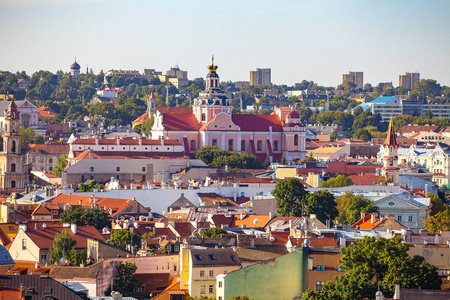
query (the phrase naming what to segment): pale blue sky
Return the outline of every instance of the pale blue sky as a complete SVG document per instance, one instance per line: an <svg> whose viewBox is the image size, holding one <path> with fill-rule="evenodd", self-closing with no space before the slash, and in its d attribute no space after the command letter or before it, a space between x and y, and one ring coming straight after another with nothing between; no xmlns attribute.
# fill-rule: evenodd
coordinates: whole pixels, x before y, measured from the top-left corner
<svg viewBox="0 0 450 300"><path fill-rule="evenodd" d="M67 72L75 57L85 71L86 64L96 72L112 69L135 69L142 72L144 68L154 68L164 72L178 62L181 69L187 70L190 79L206 75L211 54L215 55L221 80L249 80L249 71L259 67L272 69L272 82L291 85L304 79L313 80L323 85L336 85L341 82L343 73L350 71L364 71L364 81L375 85L379 82L393 81L394 86L398 86L398 75L408 71L419 71L422 78L432 78L450 87L450 0L425 1L404 0L386 1L343 0L273 1L257 0L199 1L174 0L170 1L140 0L125 1L117 0L0 0L0 70L25 70L29 74L37 70L44 69L56 72L59 68Z"/></svg>

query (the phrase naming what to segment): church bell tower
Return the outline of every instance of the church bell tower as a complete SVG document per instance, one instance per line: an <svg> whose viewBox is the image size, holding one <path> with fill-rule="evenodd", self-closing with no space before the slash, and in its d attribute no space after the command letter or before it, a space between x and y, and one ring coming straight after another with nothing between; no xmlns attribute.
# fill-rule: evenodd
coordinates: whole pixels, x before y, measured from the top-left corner
<svg viewBox="0 0 450 300"><path fill-rule="evenodd" d="M393 119L391 117L387 134L384 144L383 143L384 151L382 174L386 179L390 179L394 184L399 184L399 178L398 155L398 150L399 146L397 142L396 135L393 124Z"/></svg>

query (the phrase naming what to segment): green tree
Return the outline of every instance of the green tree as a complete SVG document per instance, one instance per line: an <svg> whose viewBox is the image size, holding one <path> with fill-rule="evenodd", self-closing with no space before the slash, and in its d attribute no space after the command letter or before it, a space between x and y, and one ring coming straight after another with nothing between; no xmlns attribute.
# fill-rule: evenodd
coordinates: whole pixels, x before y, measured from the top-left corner
<svg viewBox="0 0 450 300"><path fill-rule="evenodd" d="M335 197L329 191L325 190L321 190L321 191L310 193L304 196L307 204L304 212L308 215L312 214L316 214L318 219L324 223L328 220L333 221L338 215L338 210L337 212Z"/></svg>
<svg viewBox="0 0 450 300"><path fill-rule="evenodd" d="M366 141L366 142L371 140L372 138L371 133L365 128L358 128L353 135L354 138Z"/></svg>
<svg viewBox="0 0 450 300"><path fill-rule="evenodd" d="M55 236L52 246L50 249L50 264L59 263L61 258L68 260L71 258L71 254L72 249L75 250L76 241L71 238L67 230L63 230L63 231Z"/></svg>
<svg viewBox="0 0 450 300"><path fill-rule="evenodd" d="M433 98L441 95L441 87L439 83L438 84L436 80L428 79L421 79L415 83L414 88L411 92L411 96L424 100L427 96Z"/></svg>
<svg viewBox="0 0 450 300"><path fill-rule="evenodd" d="M79 226L93 226L97 229L100 230L106 227L111 227L111 220L108 213L104 211L97 208L86 209L79 206L75 208L71 207L63 212L60 216L61 222L66 223L73 223Z"/></svg>
<svg viewBox="0 0 450 300"><path fill-rule="evenodd" d="M151 136L151 132L154 122L154 116L152 116L146 120L144 124L142 124L142 128L141 129L142 133L149 137Z"/></svg>
<svg viewBox="0 0 450 300"><path fill-rule="evenodd" d="M279 213L283 216L302 216L306 209L306 203L304 197L307 193L302 183L296 178L289 178L277 183L275 187L272 191L272 195L276 197L276 205Z"/></svg>
<svg viewBox="0 0 450 300"><path fill-rule="evenodd" d="M378 207L374 206L373 202L359 195L355 195L351 192L347 192L336 200L337 204L338 216L335 221L337 223L351 225L357 222L360 218L361 212L368 214L378 212Z"/></svg>
<svg viewBox="0 0 450 300"><path fill-rule="evenodd" d="M132 246L139 247L141 243L141 238L140 236L129 231L125 229L118 229L120 230L115 230L112 234L110 240L111 245L112 245L125 249L126 249L128 244L129 246L131 241Z"/></svg>
<svg viewBox="0 0 450 300"><path fill-rule="evenodd" d="M125 297L139 297L139 294L137 292L138 286L139 288L141 284L135 274L137 269L136 265L134 263L124 262L126 263L121 262L117 267L116 271L116 275L114 277L114 284L113 286L114 290L119 292Z"/></svg>
<svg viewBox="0 0 450 300"><path fill-rule="evenodd" d="M271 164L271 163L269 155L267 155L265 160L264 161L262 165L263 165L263 167L267 169Z"/></svg>
<svg viewBox="0 0 450 300"><path fill-rule="evenodd" d="M342 83L342 87L343 87L345 91L354 91L356 89L357 85L351 81L346 81Z"/></svg>
<svg viewBox="0 0 450 300"><path fill-rule="evenodd" d="M345 175L338 175L338 176L331 178L326 181L322 182L319 187L330 188L344 187L345 186L353 185L353 182L350 177L346 177Z"/></svg>
<svg viewBox="0 0 450 300"><path fill-rule="evenodd" d="M57 161L53 171L53 175L60 177L62 176L62 173L67 166L67 159L68 155L66 154L64 154L60 156Z"/></svg>
<svg viewBox="0 0 450 300"><path fill-rule="evenodd" d="M433 233L438 233L441 231L446 231L450 230L450 208L447 206L444 210L440 211L434 215L429 215L425 221L425 227L428 232Z"/></svg>
<svg viewBox="0 0 450 300"><path fill-rule="evenodd" d="M437 272L437 267L431 265L426 262L422 256L416 256L412 257L408 255L409 246L407 243L403 243L401 237L395 237L391 239L368 237L358 240L353 246L341 248L342 257L340 261L341 267L346 273L335 278L333 282L328 283L323 292L311 292L305 293L304 299L338 299L332 296L339 295L339 299L346 300L353 300L372 299L379 287L386 298L392 298L394 293L395 284L400 284L401 288L418 289L440 289L441 281ZM332 298L323 298L327 295Z"/></svg>
<svg viewBox="0 0 450 300"><path fill-rule="evenodd" d="M431 207L431 211L430 215L433 216L442 211L445 211L448 207L448 205L447 204L442 202L438 196L434 194L429 192L427 196L430 198L430 201L432 205Z"/></svg>
<svg viewBox="0 0 450 300"><path fill-rule="evenodd" d="M81 183L80 182L78 189L79 187L79 192L92 192L95 190L100 191L101 188L99 184L97 184L95 180L91 180L89 184Z"/></svg>
<svg viewBox="0 0 450 300"><path fill-rule="evenodd" d="M338 138L338 134L337 130L335 130L331 133L330 137L330 141L336 141Z"/></svg>
<svg viewBox="0 0 450 300"><path fill-rule="evenodd" d="M215 228L204 230L201 232L201 236L207 238L220 238L222 234L226 234L227 233L224 229L217 227Z"/></svg>
<svg viewBox="0 0 450 300"><path fill-rule="evenodd" d="M424 118L431 119L433 118L433 114L429 108L424 114Z"/></svg>
<svg viewBox="0 0 450 300"><path fill-rule="evenodd" d="M21 139L21 144L22 146L25 142L32 143L44 143L45 141L44 137L35 133L34 129L30 127L26 128L24 126L20 126L19 133L20 131Z"/></svg>

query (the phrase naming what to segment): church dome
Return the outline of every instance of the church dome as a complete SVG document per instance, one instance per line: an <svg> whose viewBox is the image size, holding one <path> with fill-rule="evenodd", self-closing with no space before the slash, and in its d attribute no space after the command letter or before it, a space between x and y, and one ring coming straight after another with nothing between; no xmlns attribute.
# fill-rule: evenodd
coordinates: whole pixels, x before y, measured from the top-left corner
<svg viewBox="0 0 450 300"><path fill-rule="evenodd" d="M75 61L70 67L72 70L80 70L80 68L81 68L79 64Z"/></svg>

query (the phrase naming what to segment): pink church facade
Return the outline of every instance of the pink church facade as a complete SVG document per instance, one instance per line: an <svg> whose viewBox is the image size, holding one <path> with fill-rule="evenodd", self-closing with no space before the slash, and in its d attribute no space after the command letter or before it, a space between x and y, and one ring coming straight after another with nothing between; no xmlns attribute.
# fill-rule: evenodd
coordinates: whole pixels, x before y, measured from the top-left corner
<svg viewBox="0 0 450 300"><path fill-rule="evenodd" d="M218 67L213 64L208 66L209 72L206 78L206 88L194 101L191 111L186 112L186 107L178 114L175 108L169 110L165 109L155 109L154 103L149 104L150 109L148 113L154 114L154 124L152 128L152 139L179 140L184 146L185 154L192 157L198 149L206 145L215 146L221 149L242 153L246 152L257 156L259 160L264 160L268 154L272 161L279 161L283 155L288 161L305 157L305 132L298 113L291 107L276 107L271 115L256 115L232 114L232 108L230 101L219 87L219 77L216 71Z"/></svg>

